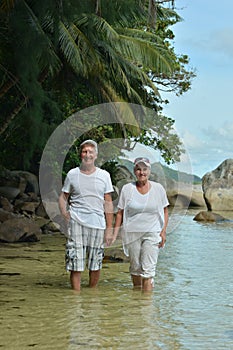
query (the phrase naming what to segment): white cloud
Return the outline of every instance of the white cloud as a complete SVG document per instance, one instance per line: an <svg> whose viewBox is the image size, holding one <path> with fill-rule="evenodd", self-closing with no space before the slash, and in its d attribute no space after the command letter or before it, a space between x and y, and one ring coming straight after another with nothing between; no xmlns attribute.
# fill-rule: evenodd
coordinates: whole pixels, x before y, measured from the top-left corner
<svg viewBox="0 0 233 350"><path fill-rule="evenodd" d="M212 33L210 38L209 39L209 43L208 48L217 52L219 56L225 55L232 59L233 55L233 46L232 42L233 32L233 28L223 28L223 29L216 31Z"/></svg>
<svg viewBox="0 0 233 350"><path fill-rule="evenodd" d="M189 131L184 131L182 138L184 144L189 154L193 171L192 172L196 175L203 176L205 173L213 170L226 159L233 158L233 123L226 122L219 128L210 127L206 129L202 129L198 136L194 135Z"/></svg>

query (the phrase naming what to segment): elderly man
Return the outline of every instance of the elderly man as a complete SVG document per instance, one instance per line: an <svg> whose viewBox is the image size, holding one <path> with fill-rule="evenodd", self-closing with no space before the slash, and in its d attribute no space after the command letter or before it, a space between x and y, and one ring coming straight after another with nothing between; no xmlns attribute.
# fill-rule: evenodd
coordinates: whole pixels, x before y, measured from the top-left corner
<svg viewBox="0 0 233 350"><path fill-rule="evenodd" d="M70 170L67 175L59 199L59 205L61 213L68 223L68 234L66 248L66 269L70 272L71 288L79 292L81 288L81 272L85 270L86 260L87 257L87 266L89 270L89 287L95 287L99 280L104 253L104 240L108 246L112 239L113 206L111 193L113 190L111 179L108 172L95 166L95 162L98 154L98 147L96 142L92 140L85 140L80 147L81 166Z"/></svg>

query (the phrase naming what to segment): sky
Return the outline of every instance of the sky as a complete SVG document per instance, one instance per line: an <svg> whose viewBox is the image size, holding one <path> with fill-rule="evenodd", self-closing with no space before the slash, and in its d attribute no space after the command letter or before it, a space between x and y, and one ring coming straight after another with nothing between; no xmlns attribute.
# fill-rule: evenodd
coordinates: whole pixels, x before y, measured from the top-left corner
<svg viewBox="0 0 233 350"><path fill-rule="evenodd" d="M163 113L175 120L175 129L182 140L189 159L192 173L201 177L208 172L213 170L226 159L233 158L233 37L233 0L227 0L215 1L211 0L175 0L176 10L184 20L172 27L175 37L174 41L175 53L180 54L187 54L190 59L189 66L196 70L196 76L192 83L192 88L181 97L167 96L170 102L164 109Z"/></svg>

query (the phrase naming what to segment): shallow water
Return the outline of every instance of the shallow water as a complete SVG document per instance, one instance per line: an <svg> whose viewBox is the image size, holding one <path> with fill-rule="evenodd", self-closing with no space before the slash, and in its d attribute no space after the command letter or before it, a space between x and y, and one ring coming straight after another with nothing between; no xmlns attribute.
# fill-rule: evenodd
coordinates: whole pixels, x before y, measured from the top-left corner
<svg viewBox="0 0 233 350"><path fill-rule="evenodd" d="M41 242L32 244L0 244L0 297L1 310L0 349L16 350L35 349L41 350L110 349L163 349L167 350L186 349L233 349L233 276L232 269L233 223L203 224L193 221L195 212L191 211L183 217L175 231L169 232L166 247L160 252L154 291L149 295L133 290L128 272L128 263L105 263L98 288L94 290L87 288L88 276L87 272L83 273L82 290L79 294L70 290L69 276L64 269L65 238L59 234L43 236Z"/></svg>

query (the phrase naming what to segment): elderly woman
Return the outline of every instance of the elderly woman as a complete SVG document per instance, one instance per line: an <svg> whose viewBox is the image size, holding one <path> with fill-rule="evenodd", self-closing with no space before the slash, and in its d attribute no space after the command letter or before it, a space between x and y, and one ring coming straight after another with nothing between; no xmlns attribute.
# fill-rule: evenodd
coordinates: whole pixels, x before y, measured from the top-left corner
<svg viewBox="0 0 233 350"><path fill-rule="evenodd" d="M149 159L141 157L134 160L134 173L136 177L136 182L126 184L122 188L118 204L118 210L115 222L113 238L113 243L118 234L121 224L123 223L122 237L125 254L129 256L130 264L130 272L133 284L135 288L139 288L145 291L152 291L154 284L154 278L156 270L157 260L159 253L159 249L163 247L166 241L166 229L168 221L168 207L169 203L166 194L165 190L162 185L149 179L151 168Z"/></svg>

